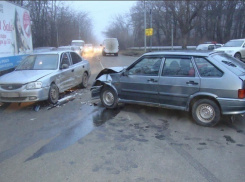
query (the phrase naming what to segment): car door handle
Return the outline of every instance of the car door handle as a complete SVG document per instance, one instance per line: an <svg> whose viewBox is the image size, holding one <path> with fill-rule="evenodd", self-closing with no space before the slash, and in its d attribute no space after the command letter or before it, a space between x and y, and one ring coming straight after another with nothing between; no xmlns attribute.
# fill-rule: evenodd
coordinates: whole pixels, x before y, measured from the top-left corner
<svg viewBox="0 0 245 182"><path fill-rule="evenodd" d="M71 72L74 72L74 69L72 69Z"/></svg>
<svg viewBox="0 0 245 182"><path fill-rule="evenodd" d="M190 82L186 82L186 84L194 85L198 85L198 83L193 81L188 81Z"/></svg>
<svg viewBox="0 0 245 182"><path fill-rule="evenodd" d="M152 78L147 80L149 82L157 82L159 81Z"/></svg>

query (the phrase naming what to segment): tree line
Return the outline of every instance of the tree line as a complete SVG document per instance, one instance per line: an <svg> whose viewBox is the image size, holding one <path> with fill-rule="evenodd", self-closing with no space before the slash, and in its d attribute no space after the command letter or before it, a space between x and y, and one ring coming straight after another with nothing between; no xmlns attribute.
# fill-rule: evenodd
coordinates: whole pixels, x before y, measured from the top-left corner
<svg viewBox="0 0 245 182"><path fill-rule="evenodd" d="M151 1L139 0L130 10L129 12L122 15L116 15L113 22L111 23L103 33L108 37L117 37L121 48L126 48L131 46L140 47L144 46L144 11L146 11L146 28L152 28L153 28L152 45L155 46L171 46L171 38L173 34L173 41L174 45L180 45L184 50L187 45L196 45L208 41L215 41L219 43L226 43L229 39L245 38L245 4L244 0L220 0L212 1L204 0L200 1L196 0L166 1L167 0L159 1ZM147 36L147 46L150 46L150 38ZM151 15L152 17L152 27L150 25Z"/></svg>
<svg viewBox="0 0 245 182"><path fill-rule="evenodd" d="M71 44L71 40L81 39L86 42L90 42L92 43L96 41L93 34L93 27L91 19L89 13L82 11L76 11L69 6L65 1L47 0L9 0L9 1L25 8L29 10L31 19L32 27L32 31L33 47L41 47L50 46L55 47L67 45Z"/></svg>

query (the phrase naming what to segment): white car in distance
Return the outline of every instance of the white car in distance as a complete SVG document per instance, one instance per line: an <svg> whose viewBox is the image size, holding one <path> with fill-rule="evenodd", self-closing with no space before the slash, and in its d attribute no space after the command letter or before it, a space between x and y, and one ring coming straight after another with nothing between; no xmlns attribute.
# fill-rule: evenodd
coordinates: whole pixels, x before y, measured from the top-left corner
<svg viewBox="0 0 245 182"><path fill-rule="evenodd" d="M222 47L215 49L215 51L223 51L227 54L236 58L240 60L245 59L245 39L235 39L231 40L224 44Z"/></svg>

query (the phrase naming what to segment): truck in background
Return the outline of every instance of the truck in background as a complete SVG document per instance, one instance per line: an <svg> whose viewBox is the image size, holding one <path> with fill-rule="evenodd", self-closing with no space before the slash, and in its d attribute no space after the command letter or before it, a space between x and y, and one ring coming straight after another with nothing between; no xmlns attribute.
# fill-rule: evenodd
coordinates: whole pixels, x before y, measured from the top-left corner
<svg viewBox="0 0 245 182"><path fill-rule="evenodd" d="M15 68L21 61L25 57L29 54L33 52L32 38L31 27L31 21L30 14L28 10L22 7L12 3L5 1L0 1L0 76L11 71L15 69Z"/></svg>
<svg viewBox="0 0 245 182"><path fill-rule="evenodd" d="M80 48L80 55L83 55L84 51L84 47L85 43L83 40L72 40L71 45L72 46L79 46Z"/></svg>
<svg viewBox="0 0 245 182"><path fill-rule="evenodd" d="M102 55L105 56L107 55L105 54L115 54L113 55L118 56L119 49L119 45L118 40L117 38L106 38L103 42L102 46L103 45Z"/></svg>

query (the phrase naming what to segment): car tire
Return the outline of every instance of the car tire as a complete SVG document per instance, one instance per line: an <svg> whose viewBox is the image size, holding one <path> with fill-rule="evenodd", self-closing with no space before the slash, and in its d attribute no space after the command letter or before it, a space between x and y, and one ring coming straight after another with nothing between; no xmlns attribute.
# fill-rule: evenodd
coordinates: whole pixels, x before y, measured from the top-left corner
<svg viewBox="0 0 245 182"><path fill-rule="evenodd" d="M234 57L238 59L239 60L241 60L241 54L237 52L238 53L235 53Z"/></svg>
<svg viewBox="0 0 245 182"><path fill-rule="evenodd" d="M217 104L213 101L209 99L199 99L201 100L197 100L193 105L192 110L192 116L195 121L198 125L210 127L208 126L215 126L220 120L221 114L220 109Z"/></svg>
<svg viewBox="0 0 245 182"><path fill-rule="evenodd" d="M85 71L83 74L82 81L79 85L80 88L86 88L88 85L88 75Z"/></svg>
<svg viewBox="0 0 245 182"><path fill-rule="evenodd" d="M59 98L59 90L56 84L52 83L54 84L51 84L48 97L48 102L52 104L56 104Z"/></svg>
<svg viewBox="0 0 245 182"><path fill-rule="evenodd" d="M103 88L100 95L101 103L102 101L103 106L109 109L112 109L117 108L118 104L118 97L115 91L110 87L107 87L107 86Z"/></svg>

